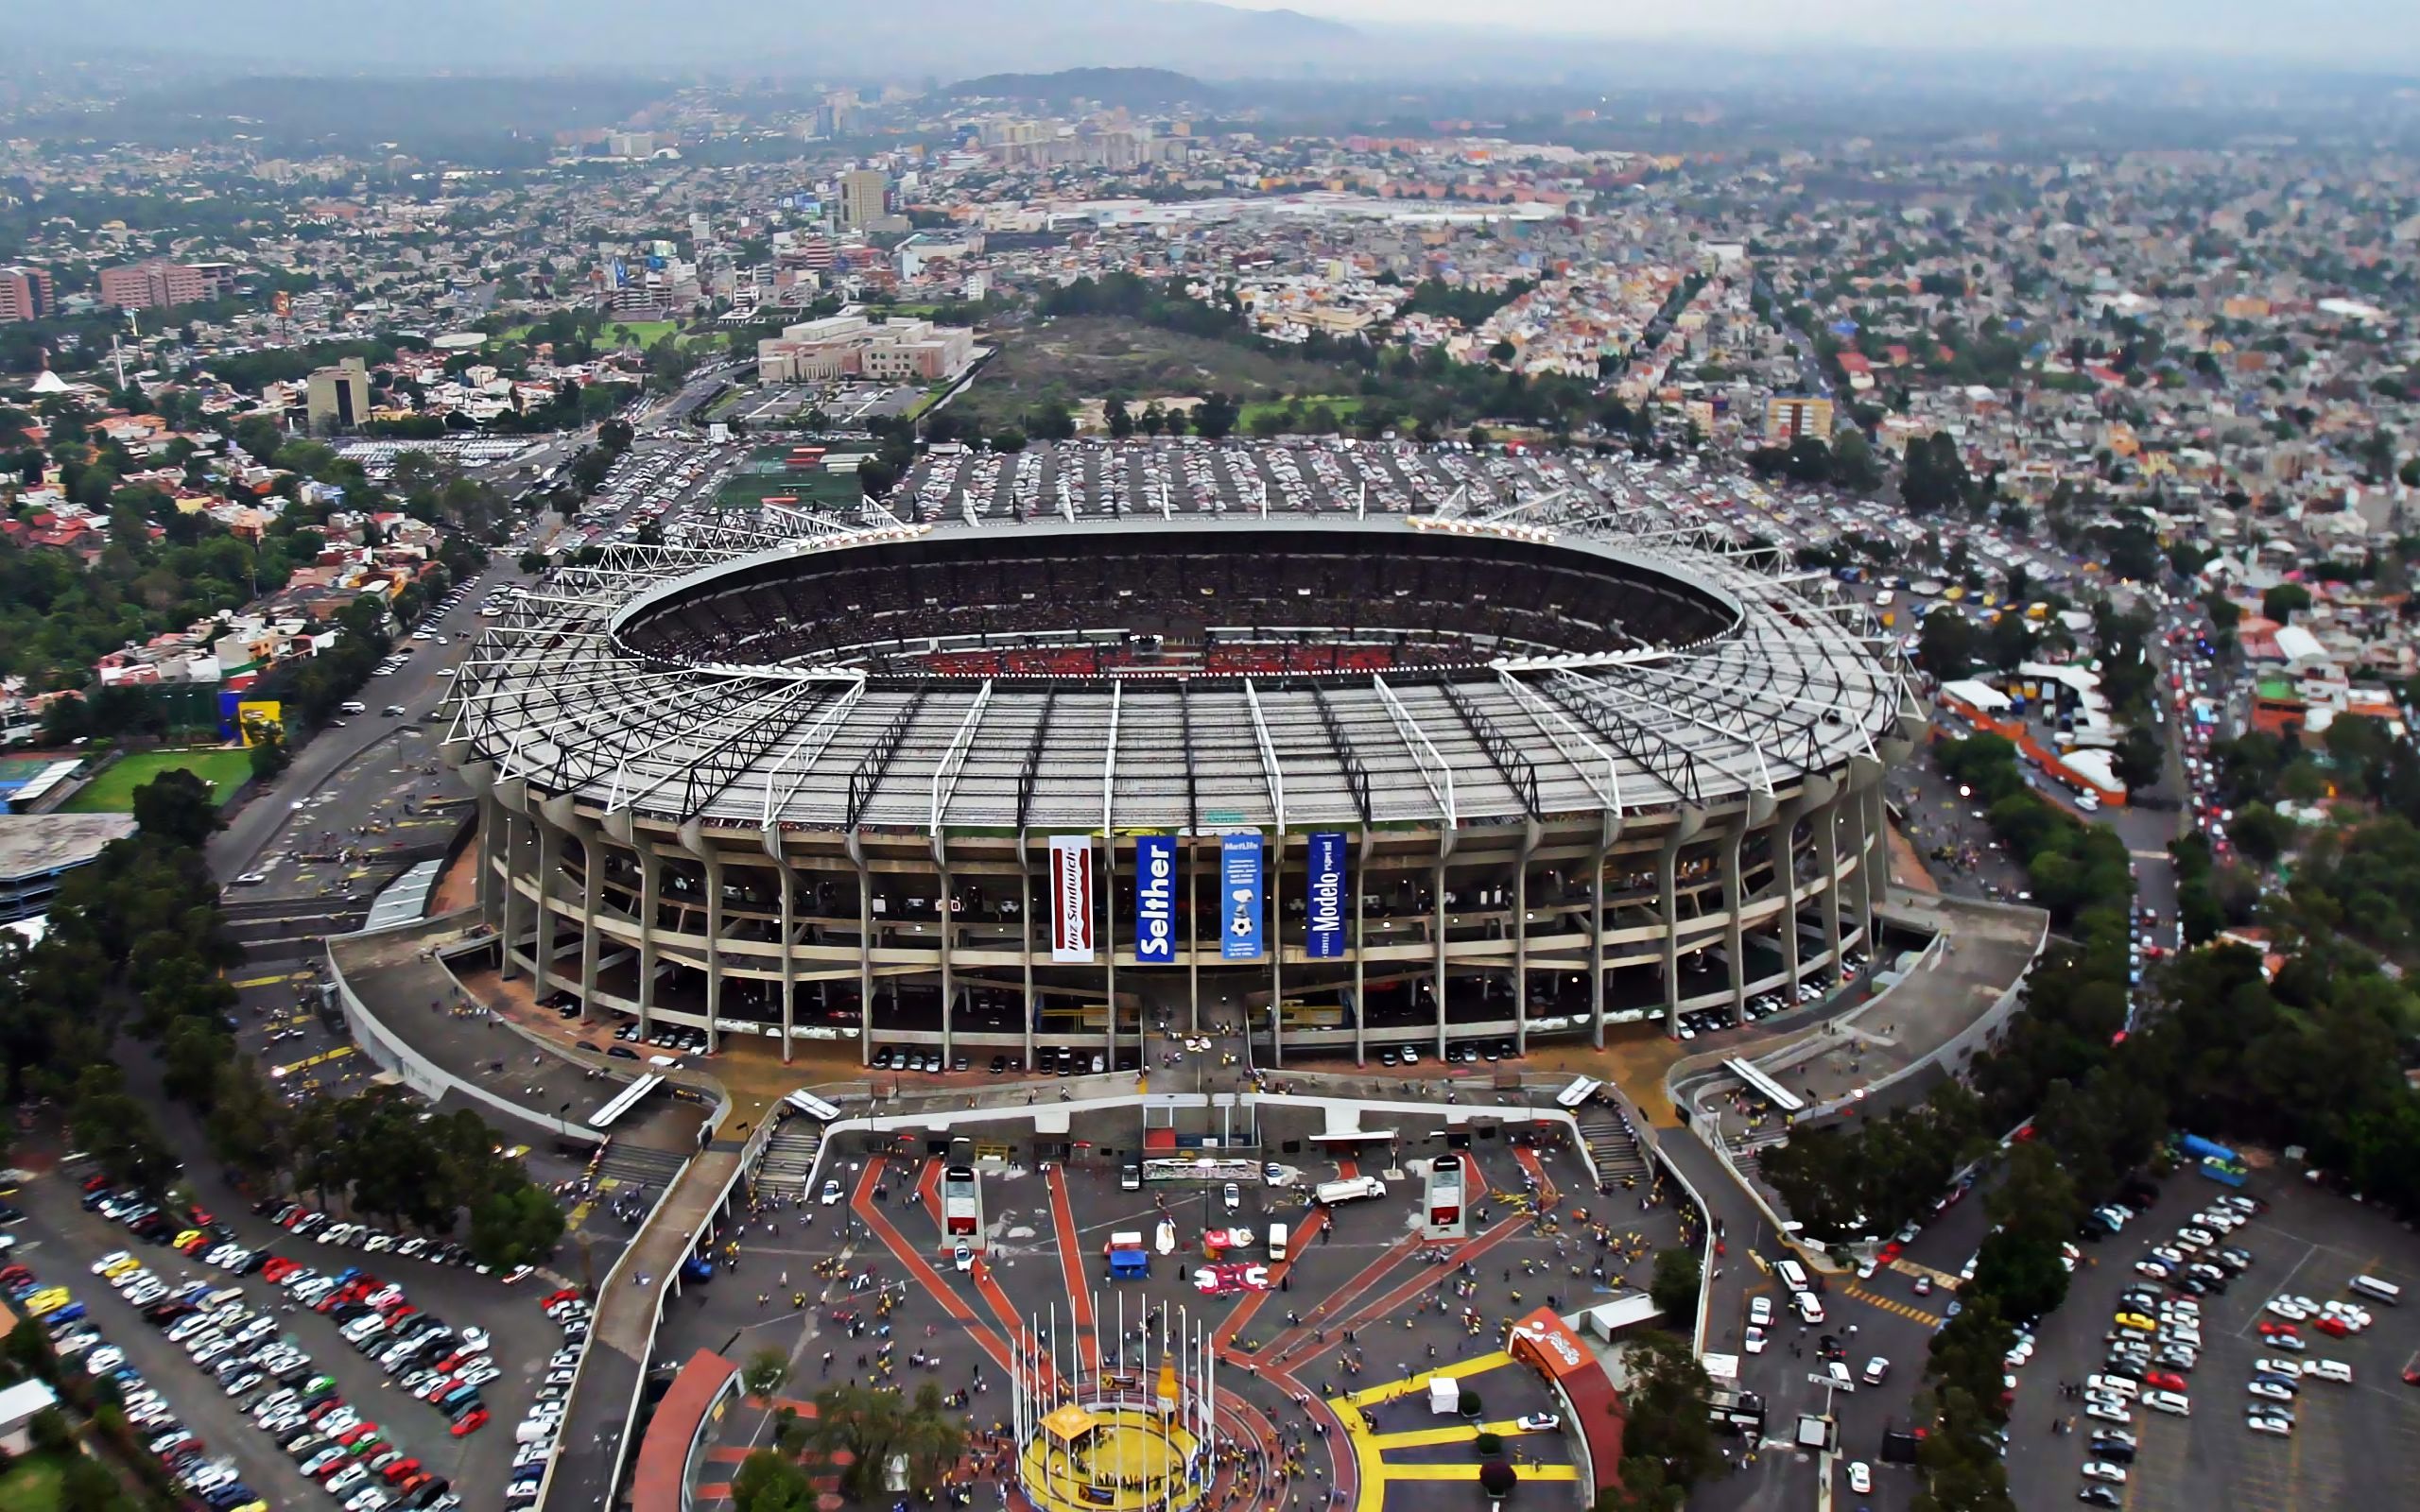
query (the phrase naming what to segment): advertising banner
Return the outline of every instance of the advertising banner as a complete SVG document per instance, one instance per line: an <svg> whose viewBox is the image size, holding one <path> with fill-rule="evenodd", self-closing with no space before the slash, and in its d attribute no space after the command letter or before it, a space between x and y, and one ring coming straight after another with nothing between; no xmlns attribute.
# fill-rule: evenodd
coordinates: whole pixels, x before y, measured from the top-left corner
<svg viewBox="0 0 2420 1512"><path fill-rule="evenodd" d="M1232 961L1258 960L1263 954L1263 884L1261 837L1256 833L1221 836L1221 958Z"/></svg>
<svg viewBox="0 0 2420 1512"><path fill-rule="evenodd" d="M1134 952L1138 965L1175 965L1176 892L1178 877L1175 839L1167 834L1143 834L1136 838L1136 874L1134 897L1135 936Z"/></svg>
<svg viewBox="0 0 2420 1512"><path fill-rule="evenodd" d="M1332 959L1343 956L1346 942L1347 891L1346 835L1340 832L1317 832L1308 835L1306 954L1313 959Z"/></svg>
<svg viewBox="0 0 2420 1512"><path fill-rule="evenodd" d="M1199 1291L1210 1296L1226 1296L1248 1292L1266 1292L1272 1288L1274 1281L1270 1269L1263 1264L1228 1263L1200 1266L1193 1271L1193 1281Z"/></svg>
<svg viewBox="0 0 2420 1512"><path fill-rule="evenodd" d="M1093 910L1093 863L1089 835L1057 835L1050 838L1050 903L1052 925L1052 960L1059 963L1090 964L1096 959Z"/></svg>

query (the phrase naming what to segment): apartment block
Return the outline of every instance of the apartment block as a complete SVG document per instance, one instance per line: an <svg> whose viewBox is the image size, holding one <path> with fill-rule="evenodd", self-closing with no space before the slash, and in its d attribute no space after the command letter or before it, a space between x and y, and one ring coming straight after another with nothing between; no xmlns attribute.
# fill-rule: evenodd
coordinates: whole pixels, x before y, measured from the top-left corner
<svg viewBox="0 0 2420 1512"><path fill-rule="evenodd" d="M222 299L234 292L235 266L226 263L179 264L161 259L154 259L100 270L98 293L103 303L125 309L147 309L189 304Z"/></svg>
<svg viewBox="0 0 2420 1512"><path fill-rule="evenodd" d="M1765 411L1764 438L1767 445L1787 446L1801 436L1828 441L1834 427L1834 404L1827 398L1797 396L1774 396L1768 399Z"/></svg>
<svg viewBox="0 0 2420 1512"><path fill-rule="evenodd" d="M0 266L0 321L22 321L47 318L56 312L55 289L49 273L42 268L26 266Z"/></svg>

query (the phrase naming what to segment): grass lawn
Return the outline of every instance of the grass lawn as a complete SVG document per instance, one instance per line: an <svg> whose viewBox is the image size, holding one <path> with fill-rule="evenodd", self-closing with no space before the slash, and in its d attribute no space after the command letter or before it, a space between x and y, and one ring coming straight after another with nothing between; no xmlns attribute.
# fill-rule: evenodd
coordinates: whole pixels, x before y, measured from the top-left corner
<svg viewBox="0 0 2420 1512"><path fill-rule="evenodd" d="M1299 401L1305 413L1319 405L1325 404L1340 423L1349 423L1355 420L1361 404L1360 397L1348 395L1303 395ZM1282 415L1288 407L1288 401L1254 401L1239 406L1238 431L1249 432L1254 421L1263 415Z"/></svg>
<svg viewBox="0 0 2420 1512"><path fill-rule="evenodd" d="M635 336L642 347L650 347L664 336L675 331L677 323L667 320L612 322L601 328L597 339L601 346L618 345L626 335ZM533 327L529 323L505 329L491 336L488 345L500 345L524 338Z"/></svg>
<svg viewBox="0 0 2420 1512"><path fill-rule="evenodd" d="M190 771L213 785L215 799L223 807L251 775L250 755L245 749L208 748L188 750L160 750L131 754L119 761L61 807L61 813L131 813L134 791L164 772L179 769ZM0 1512L9 1512L6 1503L0 1503Z"/></svg>
<svg viewBox="0 0 2420 1512"><path fill-rule="evenodd" d="M16 1461L0 1479L0 1512L53 1512L59 1506L62 1468L58 1460L48 1455L32 1454Z"/></svg>

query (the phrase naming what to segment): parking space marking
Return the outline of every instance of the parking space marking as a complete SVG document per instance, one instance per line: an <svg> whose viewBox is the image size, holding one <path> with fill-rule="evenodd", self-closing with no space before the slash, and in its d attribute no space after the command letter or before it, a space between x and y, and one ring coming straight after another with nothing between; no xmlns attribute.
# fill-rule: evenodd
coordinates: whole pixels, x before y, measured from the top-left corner
<svg viewBox="0 0 2420 1512"><path fill-rule="evenodd" d="M1841 1288L1844 1295L1872 1306L1922 1324L1928 1328L1939 1328L1943 1321L1940 1315L1926 1312L1910 1304L1867 1291L1854 1282L1846 1282Z"/></svg>
<svg viewBox="0 0 2420 1512"><path fill-rule="evenodd" d="M1957 1274L1943 1271L1902 1258L1892 1260L1886 1268L1903 1275L1928 1278L1935 1286L1956 1291L1963 1282Z"/></svg>

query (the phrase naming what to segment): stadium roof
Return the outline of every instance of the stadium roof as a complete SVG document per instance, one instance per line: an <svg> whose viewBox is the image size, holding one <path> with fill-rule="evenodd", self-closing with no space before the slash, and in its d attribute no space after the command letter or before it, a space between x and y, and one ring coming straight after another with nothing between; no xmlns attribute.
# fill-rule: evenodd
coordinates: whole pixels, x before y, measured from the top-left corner
<svg viewBox="0 0 2420 1512"><path fill-rule="evenodd" d="M1580 814L1723 806L1791 791L1808 772L1836 772L1897 734L1912 706L1893 655L1860 606L1831 595L1823 577L1792 576L1772 549L1738 549L1726 524L1557 493L1475 517L1449 505L1422 516L1348 510L1030 516L843 520L782 511L700 524L666 547L617 546L592 567L566 567L511 607L465 663L452 736L462 758L600 811L725 826L953 833L1139 828L1195 830L1489 824ZM614 632L645 609L717 574L761 574L779 559L992 532L1019 551L1235 529L1273 532L1316 526L1384 555L1417 530L1516 539L1606 570L1683 578L1738 614L1724 631L1693 643L1581 656L1519 649L1453 667L1409 666L1348 675L904 676L814 659L769 664L696 660L678 665L632 653Z"/></svg>

